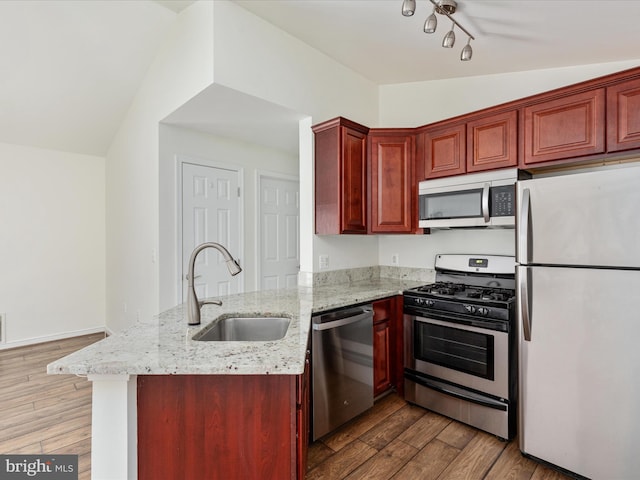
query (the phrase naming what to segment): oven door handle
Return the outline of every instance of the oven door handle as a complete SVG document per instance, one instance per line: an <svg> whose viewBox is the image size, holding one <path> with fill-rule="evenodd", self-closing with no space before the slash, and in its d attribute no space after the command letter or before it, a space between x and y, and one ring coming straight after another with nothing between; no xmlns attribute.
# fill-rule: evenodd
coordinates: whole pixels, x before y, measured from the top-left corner
<svg viewBox="0 0 640 480"><path fill-rule="evenodd" d="M440 382L434 381L429 379L412 373L409 370L405 369L405 378L425 387L429 388L444 394L460 399L498 410L507 411L507 404L498 400L495 400L484 395L481 396L468 391L464 391L453 386L450 386Z"/></svg>

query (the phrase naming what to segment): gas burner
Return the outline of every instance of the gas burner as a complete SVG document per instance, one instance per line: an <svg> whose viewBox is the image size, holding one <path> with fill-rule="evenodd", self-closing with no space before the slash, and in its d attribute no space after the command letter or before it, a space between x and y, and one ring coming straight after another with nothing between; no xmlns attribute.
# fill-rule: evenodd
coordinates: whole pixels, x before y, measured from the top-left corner
<svg viewBox="0 0 640 480"><path fill-rule="evenodd" d="M451 296L464 291L466 287L465 285L451 282L436 282L436 283L423 286L418 289L419 291L438 295L446 295Z"/></svg>
<svg viewBox="0 0 640 480"><path fill-rule="evenodd" d="M501 301L502 302L507 301L514 296L514 292L512 290L502 289L469 289L466 293L466 297L471 298L485 300Z"/></svg>

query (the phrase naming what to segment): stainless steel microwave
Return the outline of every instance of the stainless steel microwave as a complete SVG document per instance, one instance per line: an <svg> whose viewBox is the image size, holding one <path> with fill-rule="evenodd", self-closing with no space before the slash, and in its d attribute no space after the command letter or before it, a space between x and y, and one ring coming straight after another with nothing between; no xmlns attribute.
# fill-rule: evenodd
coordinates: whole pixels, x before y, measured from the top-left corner
<svg viewBox="0 0 640 480"><path fill-rule="evenodd" d="M494 227L515 228L515 185L518 178L518 171L514 168L462 175L423 181L419 183L419 227L426 228Z"/></svg>

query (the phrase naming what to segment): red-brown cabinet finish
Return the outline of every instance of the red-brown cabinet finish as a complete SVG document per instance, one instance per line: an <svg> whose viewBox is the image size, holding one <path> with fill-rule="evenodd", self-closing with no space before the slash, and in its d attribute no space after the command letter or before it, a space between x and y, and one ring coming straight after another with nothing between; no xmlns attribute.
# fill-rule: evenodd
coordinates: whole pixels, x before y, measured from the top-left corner
<svg viewBox="0 0 640 480"><path fill-rule="evenodd" d="M315 230L317 234L367 233L367 160L366 149L368 128L341 117L313 126L315 137Z"/></svg>
<svg viewBox="0 0 640 480"><path fill-rule="evenodd" d="M413 229L413 213L416 193L414 187L413 177L414 149L413 135L390 135L378 136L373 130L369 132L370 150L370 173L371 177L370 200L370 232L375 233L411 233Z"/></svg>
<svg viewBox="0 0 640 480"><path fill-rule="evenodd" d="M373 322L373 338L374 354L373 358L374 368L374 396L379 395L389 389L392 385L391 345L394 299L391 298L373 302L374 313Z"/></svg>
<svg viewBox="0 0 640 480"><path fill-rule="evenodd" d="M604 87L572 95L529 106L524 108L524 155L521 167L525 168L535 164L601 153L605 151L605 96Z"/></svg>
<svg viewBox="0 0 640 480"><path fill-rule="evenodd" d="M466 172L475 172L517 166L518 162L517 123L517 110L492 115L467 122L467 147Z"/></svg>
<svg viewBox="0 0 640 480"><path fill-rule="evenodd" d="M138 377L137 401L138 449L138 476L139 480L178 479L190 480L213 479L262 480L266 478L295 479L297 474L296 452L297 430L297 377L289 375L152 375Z"/></svg>
<svg viewBox="0 0 640 480"><path fill-rule="evenodd" d="M463 123L455 125L432 129L427 129L423 134L424 166L423 178L418 179L420 180L455 175L465 173L466 167L466 125Z"/></svg>
<svg viewBox="0 0 640 480"><path fill-rule="evenodd" d="M634 79L607 88L607 151L611 152L631 149L640 148L640 79Z"/></svg>
<svg viewBox="0 0 640 480"><path fill-rule="evenodd" d="M302 480L306 477L307 465L308 448L310 433L310 350L307 350L306 356L304 373L297 377L297 394L296 417L296 435L297 439L296 450L296 456L297 462L296 466L297 472L297 479Z"/></svg>

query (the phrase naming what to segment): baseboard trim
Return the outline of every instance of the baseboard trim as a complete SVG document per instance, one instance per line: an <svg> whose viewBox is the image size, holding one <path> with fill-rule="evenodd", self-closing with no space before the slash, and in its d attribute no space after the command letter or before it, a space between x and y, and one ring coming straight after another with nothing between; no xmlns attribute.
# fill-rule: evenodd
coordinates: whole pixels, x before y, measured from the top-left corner
<svg viewBox="0 0 640 480"><path fill-rule="evenodd" d="M102 333L107 332L109 335L108 329L103 326L101 327L96 327L51 335L31 338L12 342L7 342L0 345L0 351L3 350L36 344L65 339L80 336L98 333Z"/></svg>

